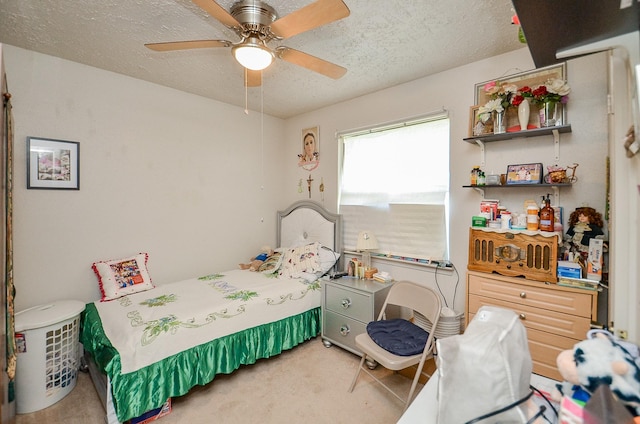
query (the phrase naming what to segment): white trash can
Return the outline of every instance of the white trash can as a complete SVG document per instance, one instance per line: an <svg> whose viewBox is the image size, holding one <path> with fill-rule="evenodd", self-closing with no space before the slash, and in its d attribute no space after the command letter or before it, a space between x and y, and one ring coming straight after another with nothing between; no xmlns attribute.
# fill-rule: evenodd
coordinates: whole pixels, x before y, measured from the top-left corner
<svg viewBox="0 0 640 424"><path fill-rule="evenodd" d="M80 355L79 333L80 315L85 307L85 303L75 300L65 300L30 308L15 314L15 326L17 350L16 379L15 391L16 397L16 412L19 414L35 412L56 403L66 396L76 386Z"/></svg>

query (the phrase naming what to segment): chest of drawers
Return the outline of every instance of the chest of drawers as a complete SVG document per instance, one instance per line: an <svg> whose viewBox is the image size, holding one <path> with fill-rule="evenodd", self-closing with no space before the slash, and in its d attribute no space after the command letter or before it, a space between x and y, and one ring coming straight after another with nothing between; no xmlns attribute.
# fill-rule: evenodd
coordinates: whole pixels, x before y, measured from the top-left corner
<svg viewBox="0 0 640 424"><path fill-rule="evenodd" d="M556 358L561 351L572 348L575 343L584 339L591 326L591 322L597 319L597 291L569 288L554 284L479 272L469 271L467 275L467 294L466 317L468 323L482 305L491 305L511 309L518 314L527 331L528 342L533 364L533 372L557 380L563 380L557 369Z"/></svg>
<svg viewBox="0 0 640 424"><path fill-rule="evenodd" d="M328 347L335 344L358 355L363 354L355 347L355 337L366 331L366 325L377 318L392 283L382 283L372 280L359 279L350 277L346 277L334 280L322 280L322 334L323 343Z"/></svg>

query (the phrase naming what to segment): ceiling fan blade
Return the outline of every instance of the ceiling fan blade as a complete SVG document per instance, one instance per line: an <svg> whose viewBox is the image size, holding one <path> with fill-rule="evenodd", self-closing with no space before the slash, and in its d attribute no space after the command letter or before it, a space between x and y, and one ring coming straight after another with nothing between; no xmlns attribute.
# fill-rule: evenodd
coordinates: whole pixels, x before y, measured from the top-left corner
<svg viewBox="0 0 640 424"><path fill-rule="evenodd" d="M229 28L238 28L242 25L226 10L215 1L211 0L192 0L193 2L206 12Z"/></svg>
<svg viewBox="0 0 640 424"><path fill-rule="evenodd" d="M340 66L300 51L286 47L281 46L276 49L276 55L280 58L286 61L319 73L334 79L338 79L344 75L347 71L347 69Z"/></svg>
<svg viewBox="0 0 640 424"><path fill-rule="evenodd" d="M229 47L233 44L226 40L193 40L191 41L165 42L157 43L148 43L144 45L148 48L157 51L168 51L192 49L222 47Z"/></svg>
<svg viewBox="0 0 640 424"><path fill-rule="evenodd" d="M350 11L342 0L317 0L317 1L293 12L277 20L270 25L271 32L279 38L284 39L346 17L350 15Z"/></svg>
<svg viewBox="0 0 640 424"><path fill-rule="evenodd" d="M247 68L244 68L245 72L245 85L248 87L257 87L261 85L262 83L262 71L257 71L251 70Z"/></svg>

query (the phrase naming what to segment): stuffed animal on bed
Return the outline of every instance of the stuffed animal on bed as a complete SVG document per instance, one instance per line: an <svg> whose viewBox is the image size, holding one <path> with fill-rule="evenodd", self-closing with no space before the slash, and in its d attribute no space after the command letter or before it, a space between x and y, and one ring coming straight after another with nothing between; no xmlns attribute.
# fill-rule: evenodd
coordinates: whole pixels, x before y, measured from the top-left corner
<svg viewBox="0 0 640 424"><path fill-rule="evenodd" d="M240 269L244 270L257 271L260 267L269 257L273 255L274 251L268 246L263 246L261 249L259 254L252 258L250 263L239 264Z"/></svg>
<svg viewBox="0 0 640 424"><path fill-rule="evenodd" d="M600 385L608 385L611 391L618 401L625 406L633 416L640 416L640 360L637 356L637 351L630 350L608 333L598 332L593 338L589 338L576 344L573 349L562 351L557 358L557 366L565 382L556 385L556 390L552 395L554 400L560 401L563 395L579 401L586 402Z"/></svg>

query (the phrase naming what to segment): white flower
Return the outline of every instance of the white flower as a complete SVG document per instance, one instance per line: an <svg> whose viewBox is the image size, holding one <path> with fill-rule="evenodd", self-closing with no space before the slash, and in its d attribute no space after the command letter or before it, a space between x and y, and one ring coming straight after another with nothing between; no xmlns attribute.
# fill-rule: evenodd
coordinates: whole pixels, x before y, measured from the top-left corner
<svg viewBox="0 0 640 424"><path fill-rule="evenodd" d="M504 110L501 99L495 99L488 101L484 106L487 112L491 112L494 111L499 112L503 112Z"/></svg>
<svg viewBox="0 0 640 424"><path fill-rule="evenodd" d="M569 84L564 81L560 79L554 78L548 80L545 84L548 92L557 94L561 96L565 96L569 94L571 90Z"/></svg>
<svg viewBox="0 0 640 424"><path fill-rule="evenodd" d="M517 93L518 91L519 90L517 85L513 84L505 84L504 86L503 84L502 90L506 93Z"/></svg>
<svg viewBox="0 0 640 424"><path fill-rule="evenodd" d="M491 116L491 112L495 111L499 113L505 111L501 103L501 99L494 99L489 101L484 105L479 107L478 111L478 115L480 119L484 122L488 121Z"/></svg>

